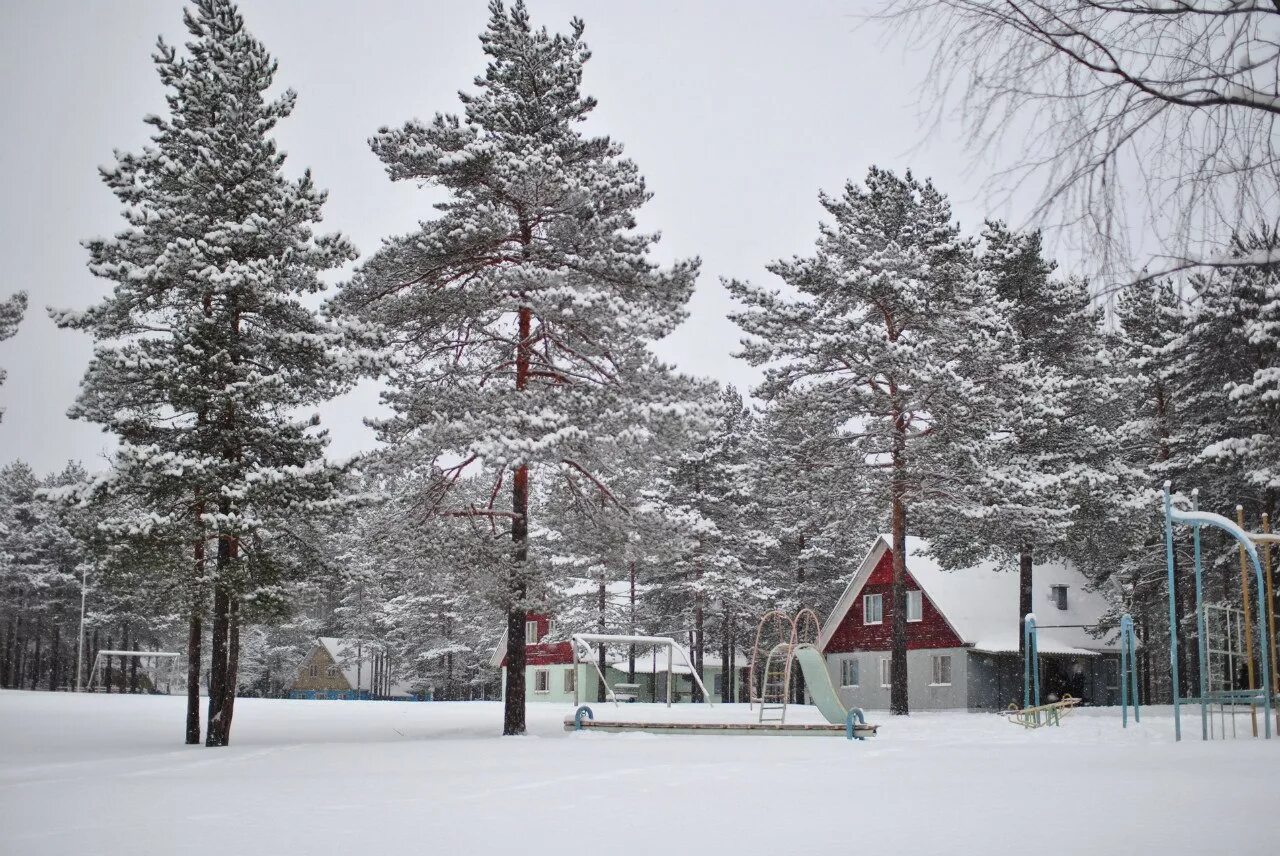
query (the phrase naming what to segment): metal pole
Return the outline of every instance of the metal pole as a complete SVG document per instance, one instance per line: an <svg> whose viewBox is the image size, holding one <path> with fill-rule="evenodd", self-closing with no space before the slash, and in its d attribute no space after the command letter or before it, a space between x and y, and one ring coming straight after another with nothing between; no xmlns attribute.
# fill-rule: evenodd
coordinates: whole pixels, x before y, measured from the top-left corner
<svg viewBox="0 0 1280 856"><path fill-rule="evenodd" d="M1172 696L1175 724L1175 741L1181 741L1179 679L1177 651L1177 613L1175 601L1174 558L1170 488L1170 482L1165 481L1163 501L1165 518L1165 530L1169 610L1170 659L1172 682Z"/></svg>
<svg viewBox="0 0 1280 856"><path fill-rule="evenodd" d="M1200 528L1200 524L1196 521L1192 526L1196 605L1197 635L1197 649L1199 668L1199 690L1202 721L1202 739L1208 740L1208 707L1206 702L1207 686L1206 682L1208 668L1206 648L1207 644L1203 605L1203 597ZM1192 512L1198 511L1198 489L1192 489Z"/></svg>
<svg viewBox="0 0 1280 856"><path fill-rule="evenodd" d="M1247 571L1247 558L1244 544L1240 544L1238 548L1242 599L1244 620L1247 679L1249 689L1255 688L1254 637L1249 596L1250 590ZM1250 704L1252 735L1257 738L1258 733L1257 710L1256 705ZM1244 510L1242 504L1236 504L1236 520L1241 529L1245 529ZM1263 620L1261 614L1258 619ZM1234 678L1234 671L1231 677Z"/></svg>
<svg viewBox="0 0 1280 856"><path fill-rule="evenodd" d="M79 632L77 648L76 693L82 692L82 668L85 628L87 581L87 575L88 563L82 563L82 578L80 611Z"/></svg>

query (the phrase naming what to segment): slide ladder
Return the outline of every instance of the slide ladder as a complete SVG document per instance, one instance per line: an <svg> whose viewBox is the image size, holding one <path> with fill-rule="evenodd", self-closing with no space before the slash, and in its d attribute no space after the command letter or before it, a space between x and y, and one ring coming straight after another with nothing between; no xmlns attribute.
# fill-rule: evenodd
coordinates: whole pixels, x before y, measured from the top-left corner
<svg viewBox="0 0 1280 856"><path fill-rule="evenodd" d="M792 660L792 646L788 643L779 643L771 649L767 658L761 687L760 706L758 721L761 723L772 722L780 724L784 723L790 684L790 672Z"/></svg>

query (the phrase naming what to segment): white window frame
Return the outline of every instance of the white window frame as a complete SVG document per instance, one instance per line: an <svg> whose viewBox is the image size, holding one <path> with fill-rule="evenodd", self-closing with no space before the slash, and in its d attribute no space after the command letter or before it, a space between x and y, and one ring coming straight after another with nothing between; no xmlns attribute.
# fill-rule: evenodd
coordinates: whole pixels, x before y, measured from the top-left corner
<svg viewBox="0 0 1280 856"><path fill-rule="evenodd" d="M546 668L534 668L534 692L538 694L546 694L550 692L550 678L549 674L550 670ZM542 689L537 688L540 682L544 685Z"/></svg>
<svg viewBox="0 0 1280 856"><path fill-rule="evenodd" d="M881 688L890 688L892 679L892 657L882 657L879 659L880 681Z"/></svg>
<svg viewBox="0 0 1280 856"><path fill-rule="evenodd" d="M858 688L860 684L860 667L858 659L854 657L841 658L840 673L841 688ZM852 671L853 680L849 683L850 671Z"/></svg>
<svg viewBox="0 0 1280 856"><path fill-rule="evenodd" d="M932 660L932 679L931 686L952 686L953 676L953 660L952 655L933 655ZM946 665L946 681L940 680L940 666L945 661Z"/></svg>
<svg viewBox="0 0 1280 856"><path fill-rule="evenodd" d="M878 625L883 623L883 594L876 593L863 595L864 616L863 621L864 625ZM870 608L873 601L876 605L876 616L875 620L871 620L870 616L871 612Z"/></svg>
<svg viewBox="0 0 1280 856"><path fill-rule="evenodd" d="M1064 584L1056 584L1051 586L1051 598L1058 610L1066 611L1069 606L1068 596L1069 598L1068 586Z"/></svg>
<svg viewBox="0 0 1280 856"><path fill-rule="evenodd" d="M538 644L539 640L537 626L538 622L535 620L527 620L525 623L525 644Z"/></svg>
<svg viewBox="0 0 1280 856"><path fill-rule="evenodd" d="M564 669L563 680L563 688L566 693L571 693L575 691L576 687L576 678L577 676L576 667L572 667Z"/></svg>
<svg viewBox="0 0 1280 856"><path fill-rule="evenodd" d="M907 622L914 623L922 621L923 613L923 592L920 590L908 590L906 593L906 608ZM913 615L913 603L914 605L914 618Z"/></svg>

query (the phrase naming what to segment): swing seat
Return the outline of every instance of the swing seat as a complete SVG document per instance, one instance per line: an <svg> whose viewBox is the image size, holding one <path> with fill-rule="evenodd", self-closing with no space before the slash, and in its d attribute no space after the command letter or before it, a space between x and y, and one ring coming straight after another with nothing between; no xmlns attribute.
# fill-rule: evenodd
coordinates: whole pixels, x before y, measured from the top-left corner
<svg viewBox="0 0 1280 856"><path fill-rule="evenodd" d="M1081 703L1080 699L1065 695L1060 701L1042 705L1023 708L1011 703L1008 710L1000 711L1000 715L1005 716L1009 721L1030 729L1038 728L1047 725L1060 725L1061 718Z"/></svg>

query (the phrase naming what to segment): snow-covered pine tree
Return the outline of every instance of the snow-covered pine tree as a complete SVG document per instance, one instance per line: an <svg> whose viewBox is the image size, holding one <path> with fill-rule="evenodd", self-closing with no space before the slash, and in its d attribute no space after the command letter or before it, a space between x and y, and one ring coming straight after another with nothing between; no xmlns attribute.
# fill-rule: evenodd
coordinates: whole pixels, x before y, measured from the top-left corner
<svg viewBox="0 0 1280 856"><path fill-rule="evenodd" d="M422 447L427 458L447 449L445 486L471 464L483 461L497 474L489 499L477 507L439 506L446 513L503 522L513 545L504 569L509 673L503 731L515 735L525 732L524 621L532 581L528 552L530 480L536 469L571 471L593 481L596 457L611 448L684 432L702 394L650 355L645 345L668 334L683 318L699 265L694 259L661 271L647 256L658 236L636 232L635 212L650 196L636 167L609 137L586 137L579 128L597 102L579 92L588 53L577 18L566 35L532 28L523 1L508 9L495 0L481 44L490 61L474 92L461 94L464 113L379 131L371 143L393 179L433 185L450 193L438 216L407 236L389 239L343 290L334 308L384 326L402 358L390 372L387 401L396 414L378 426L383 439ZM509 511L497 502L509 490Z"/></svg>
<svg viewBox="0 0 1280 856"><path fill-rule="evenodd" d="M986 433L991 415L986 389L1001 339L990 310L994 299L975 272L972 241L962 237L947 200L931 183L872 167L861 187L849 181L839 197L819 196L833 222L821 224L814 256L776 262L768 268L797 294L785 296L740 282L727 282L730 291L747 309L732 316L749 335L742 353L752 364L766 366L765 379L756 393L767 402L788 393L799 406L827 415L830 422L843 427L855 463L848 475L876 510L888 509L893 540L891 711L908 714L905 605L905 543L912 504L923 496L948 488L948 474L939 468L937 450Z"/></svg>
<svg viewBox="0 0 1280 856"><path fill-rule="evenodd" d="M4 300L0 300L0 342L10 338L15 334L27 307L27 292L20 291ZM0 367L0 386L4 383L6 376L4 369ZM4 409L0 407L0 419L3 415Z"/></svg>
<svg viewBox="0 0 1280 856"><path fill-rule="evenodd" d="M1145 649L1140 655L1144 693L1150 699L1155 678L1149 664L1167 662L1167 574L1162 513L1158 510L1161 486L1167 479L1178 485L1191 484L1182 397L1183 384L1176 373L1188 316L1186 304L1174 284L1168 280L1136 285L1122 292L1116 300L1117 329L1109 336L1108 352L1115 357L1110 372L1121 392L1119 417L1115 422L1113 450L1139 476L1122 484L1112 500L1119 525L1108 528L1117 552L1112 561L1094 571L1095 580L1118 586L1123 610L1132 614ZM1185 563L1178 562L1175 599L1180 621L1178 659L1183 695L1195 695L1196 637L1191 581ZM1164 659L1150 651L1158 644L1164 646Z"/></svg>
<svg viewBox="0 0 1280 856"><path fill-rule="evenodd" d="M1093 308L1086 285L1078 279L1054 277L1055 264L1044 258L1040 232L1013 233L1001 222L987 222L979 264L999 300L990 309L1003 314L1013 335L992 391L998 391L1000 423L956 465L967 485L958 503L952 496L941 511L932 549L947 563L966 566L983 557L1017 564L1019 575L1019 601L1008 605L1011 621L1016 608L1020 631L1025 616L1032 611L1032 570L1035 559L1063 555L1088 527L1078 526L1083 516L1099 506L1110 507L1107 498L1117 485L1103 421L1115 405L1104 382L1100 310Z"/></svg>
<svg viewBox="0 0 1280 856"><path fill-rule="evenodd" d="M197 662L207 577L213 595L208 746L228 743L234 702L240 608L246 591L275 582L269 529L285 517L323 506L334 497L335 471L324 463L325 434L298 411L331 397L345 387L340 335L302 302L305 296L323 290L318 275L355 257L353 248L343 236L314 234L325 197L305 171L297 180L283 175L284 158L269 135L277 122L292 113L294 92L267 98L278 67L229 0L197 0L183 15L191 37L184 57L161 39L153 58L167 92L168 116L148 116L153 143L103 171L104 180L125 206L126 228L114 237L87 241L92 273L115 284L111 294L87 311L54 313L60 326L87 331L96 339L95 353L71 414L119 435L120 447L112 472L83 486L86 499L105 493L132 497L124 516L103 521L107 531L146 538L178 538L188 544L190 559L173 569L190 582L191 659ZM189 720L187 742L199 742L198 725ZM197 703L198 672L187 689Z"/></svg>
<svg viewBox="0 0 1280 856"><path fill-rule="evenodd" d="M1280 493L1280 265L1241 265L1199 279L1196 286L1199 296L1197 310L1191 320L1183 356L1190 376L1212 377L1221 382L1217 407L1213 406L1213 388L1206 386L1204 408L1193 411L1190 418L1201 425L1199 462L1222 472L1238 492L1234 501L1245 502L1249 513L1266 512L1274 518ZM1233 239L1233 254L1239 258L1264 257L1280 249L1280 227L1270 225ZM1233 498L1225 495L1218 497L1224 505L1234 505Z"/></svg>
<svg viewBox="0 0 1280 856"><path fill-rule="evenodd" d="M877 533L881 519L860 513L876 499L854 493L866 483L848 478L847 473L862 462L852 460L848 442L840 436L841 425L830 411L812 411L798 398L785 394L773 398L757 421L751 444L751 477L758 514L749 562L778 608L791 612L806 606L825 616L861 559L857 551Z"/></svg>
<svg viewBox="0 0 1280 856"><path fill-rule="evenodd" d="M716 422L675 458L650 491L650 507L668 521L672 531L683 533L683 545L665 571L666 583L654 587L654 598L671 624L691 626L693 632L690 656L701 674L708 645L708 623L715 625L717 632L709 635L717 641L726 669L733 652L729 644L736 623L755 610L747 605L747 595L754 590L742 564L748 550L751 493L748 478L748 439L752 430L753 415L734 386L722 390L713 413ZM693 701L701 701L699 689L693 687Z"/></svg>

